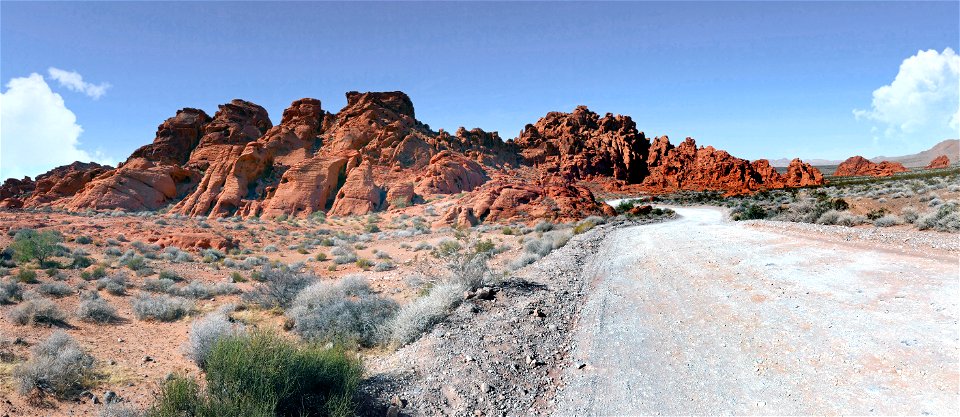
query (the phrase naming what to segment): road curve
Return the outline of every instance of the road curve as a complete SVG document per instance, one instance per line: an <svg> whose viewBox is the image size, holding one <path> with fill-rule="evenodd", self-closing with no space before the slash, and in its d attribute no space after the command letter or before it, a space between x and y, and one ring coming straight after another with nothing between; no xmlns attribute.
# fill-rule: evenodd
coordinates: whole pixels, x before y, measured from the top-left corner
<svg viewBox="0 0 960 417"><path fill-rule="evenodd" d="M622 229L611 234L586 271L589 290L573 336L572 361L556 399L555 415L690 415L747 414L778 415L818 414L888 415L893 414L960 414L958 340L958 259L908 254L796 235L785 235L723 220L722 211L709 208L677 208L679 220Z"/></svg>

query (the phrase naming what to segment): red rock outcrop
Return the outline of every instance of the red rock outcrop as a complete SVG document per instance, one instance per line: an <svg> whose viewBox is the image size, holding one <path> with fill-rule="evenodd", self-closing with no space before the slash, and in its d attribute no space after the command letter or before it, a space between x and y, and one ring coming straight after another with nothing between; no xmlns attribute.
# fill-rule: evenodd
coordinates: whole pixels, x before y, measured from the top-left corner
<svg viewBox="0 0 960 417"><path fill-rule="evenodd" d="M875 176L879 177L892 175L901 172L905 172L909 170L897 162L883 161L879 163L874 163L861 156L854 156L839 164L833 176Z"/></svg>
<svg viewBox="0 0 960 417"><path fill-rule="evenodd" d="M23 199L36 188L36 183L28 177L22 179L10 178L6 180L0 188L0 208L9 208L14 209L23 207Z"/></svg>
<svg viewBox="0 0 960 417"><path fill-rule="evenodd" d="M95 178L113 168L95 163L75 162L71 164L58 167L38 176L35 181L26 176L23 180L11 179L6 180L0 188L0 207L7 208L38 207L60 204L64 199L71 198L87 184Z"/></svg>
<svg viewBox="0 0 960 417"><path fill-rule="evenodd" d="M128 159L116 169L99 176L64 205L71 210L96 209L121 209L130 211L155 210L166 206L173 200L182 196L196 185L200 177L199 173L182 167L199 143L205 127L212 119L202 110L185 108L158 126L156 136L153 142L134 151Z"/></svg>
<svg viewBox="0 0 960 417"><path fill-rule="evenodd" d="M648 161L654 162L649 166L650 174L643 180L643 185L661 190L722 190L733 193L741 193L762 188L764 180L749 161L733 157L728 153L710 146L698 148L694 140L690 137L676 147L671 147L665 138L657 138L656 155L652 151ZM769 179L771 188L775 188L780 185L778 175Z"/></svg>
<svg viewBox="0 0 960 417"><path fill-rule="evenodd" d="M524 129L516 139L503 141L497 133L459 127L453 135L443 130L434 131L416 119L412 100L402 92L348 92L346 105L337 114L324 111L319 100L304 98L293 102L283 113L280 123L273 127L264 108L239 99L220 106L213 118L198 109L185 108L159 126L154 142L138 149L117 169L79 165L42 178L6 181L0 189L0 207L51 205L75 210L95 209L154 210L173 204L169 212L195 216L305 216L321 210L333 216L360 215L379 210L401 208L447 195L463 193L442 220L463 226L479 222L548 219L563 221L612 212L612 207L596 201L588 186L660 192L679 190L720 190L733 194L763 189L823 184L822 175L814 168L797 160L781 175L764 160L750 162L711 147L699 147L691 138L674 147L665 136L649 141L629 116L594 113L582 105L570 113L552 112Z"/></svg>
<svg viewBox="0 0 960 417"><path fill-rule="evenodd" d="M196 148L192 152L184 167L190 170L204 173L198 185L191 193L172 208L171 212L189 215L208 215L217 203L224 189L228 176L248 143L261 137L272 125L265 109L258 105L242 100L236 99L228 103L220 106L212 121L204 127L204 134Z"/></svg>
<svg viewBox="0 0 960 417"><path fill-rule="evenodd" d="M372 167L369 161L364 161L360 166L350 171L343 186L339 191L333 204L328 214L334 216L363 215L378 210L382 204L386 193L374 183Z"/></svg>
<svg viewBox="0 0 960 417"><path fill-rule="evenodd" d="M951 161L947 155L940 155L932 160L926 167L928 169L932 169L945 168L950 166Z"/></svg>
<svg viewBox="0 0 960 417"><path fill-rule="evenodd" d="M782 176L783 186L788 187L805 187L809 186L822 185L824 181L822 173L816 168L795 158L790 163L787 170L787 173Z"/></svg>
<svg viewBox="0 0 960 417"><path fill-rule="evenodd" d="M617 180L638 182L646 176L646 157L649 143L642 133L637 131L635 123L629 116L607 114L602 118L583 106L579 106L571 113L551 112L534 124L528 124L515 141L525 161L543 169L549 173L559 173L569 178L584 179L595 177L611 177Z"/></svg>
<svg viewBox="0 0 960 417"><path fill-rule="evenodd" d="M422 177L418 181L415 187L415 193L421 196L435 194L454 194L471 191L486 182L489 178L482 166L478 163L452 151L442 151L434 156L430 161Z"/></svg>

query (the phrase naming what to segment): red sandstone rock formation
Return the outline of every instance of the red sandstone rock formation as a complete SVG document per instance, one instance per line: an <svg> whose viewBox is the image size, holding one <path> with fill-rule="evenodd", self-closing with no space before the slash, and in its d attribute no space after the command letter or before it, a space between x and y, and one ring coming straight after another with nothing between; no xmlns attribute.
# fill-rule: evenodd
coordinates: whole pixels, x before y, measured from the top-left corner
<svg viewBox="0 0 960 417"><path fill-rule="evenodd" d="M854 156L839 164L834 174L836 176L875 176L879 177L886 176L890 176L896 173L909 171L902 164L895 162L883 161L879 163L874 163L861 156Z"/></svg>
<svg viewBox="0 0 960 417"><path fill-rule="evenodd" d="M26 176L23 180L9 179L0 187L0 207L7 208L38 207L59 204L62 200L70 198L96 177L110 170L111 167L93 163L75 162L71 164L58 167L38 176L35 181Z"/></svg>
<svg viewBox="0 0 960 417"><path fill-rule="evenodd" d="M569 178L584 179L595 177L607 177L630 182L638 182L646 176L646 156L649 143L642 133L637 131L636 126L630 117L608 114L601 118L584 106L579 106L571 113L551 112L534 124L526 126L516 141L524 160L551 173L559 173Z"/></svg>
<svg viewBox="0 0 960 417"><path fill-rule="evenodd" d="M159 126L153 143L137 149L127 160L116 169L99 176L68 202L64 206L71 210L94 209L122 209L131 211L154 210L164 207L193 188L200 177L199 173L182 167L200 141L204 128L212 119L200 109L184 108Z"/></svg>
<svg viewBox="0 0 960 417"><path fill-rule="evenodd" d="M335 114L323 110L319 100L306 98L295 101L284 111L280 123L273 127L263 107L239 99L221 106L212 119L201 110L185 108L159 126L154 142L137 150L118 168L78 166L34 181L10 179L0 189L0 207L51 205L75 209L155 210L180 200L169 209L173 213L208 216L304 216L323 210L334 216L366 214L373 211L400 208L452 194L464 193L442 221L463 226L483 221L505 221L538 219L571 220L594 214L612 213L612 208L596 201L586 184L638 188L655 192L678 190L719 190L737 194L762 189L823 184L818 170L796 159L782 176L763 159L751 163L710 147L698 148L691 138L675 147L663 136L651 144L629 116L599 115L582 106L569 113L551 112L532 125L527 125L516 140L503 141L496 132L460 128L452 135L442 129L436 132L416 119L412 101L402 92L364 93L348 92L346 106Z"/></svg>
<svg viewBox="0 0 960 417"><path fill-rule="evenodd" d="M944 168L949 167L951 162L947 155L940 155L932 160L926 167L927 169L931 169Z"/></svg>

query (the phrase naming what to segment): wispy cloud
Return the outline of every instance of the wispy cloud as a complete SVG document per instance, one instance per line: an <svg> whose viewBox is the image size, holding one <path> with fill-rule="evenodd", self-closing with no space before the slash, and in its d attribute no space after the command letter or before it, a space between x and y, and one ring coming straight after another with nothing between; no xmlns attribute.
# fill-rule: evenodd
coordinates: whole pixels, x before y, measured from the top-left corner
<svg viewBox="0 0 960 417"><path fill-rule="evenodd" d="M84 129L77 123L75 114L67 108L61 96L53 91L41 75L34 73L29 76L14 78L8 82L6 91L0 93L0 179L12 177L35 176L57 166L79 161L85 162L92 161L109 164L115 163L98 152L89 152L80 148L79 137Z"/></svg>
<svg viewBox="0 0 960 417"><path fill-rule="evenodd" d="M80 92L96 100L105 94L107 89L111 87L110 83L105 83L96 84L85 82L80 74L74 71L67 71L53 67L49 67L48 72L51 78L59 82L60 85L76 92Z"/></svg>
<svg viewBox="0 0 960 417"><path fill-rule="evenodd" d="M873 92L872 108L868 110L854 110L854 114L858 120L870 120L878 123L882 129L884 138L905 140L906 141L940 139L957 136L960 129L960 57L950 48L945 48L942 53L935 50L921 51L903 61L895 78L889 85L881 86ZM875 126L873 130L878 133L882 130ZM877 142L881 139L876 135L873 141Z"/></svg>

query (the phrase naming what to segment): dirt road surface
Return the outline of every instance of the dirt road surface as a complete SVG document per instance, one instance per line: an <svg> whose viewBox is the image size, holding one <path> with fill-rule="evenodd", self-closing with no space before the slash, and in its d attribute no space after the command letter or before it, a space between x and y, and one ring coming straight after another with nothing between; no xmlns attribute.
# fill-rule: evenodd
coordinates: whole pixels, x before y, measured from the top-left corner
<svg viewBox="0 0 960 417"><path fill-rule="evenodd" d="M708 208L675 208L682 218L674 221L613 231L585 269L588 295L574 330L571 363L563 372L564 385L558 393L555 415L822 414L885 415L892 414L960 414L960 361L958 357L958 259L956 252L904 250L885 245L831 239L809 229L787 233L762 225L725 221L720 210Z"/></svg>

